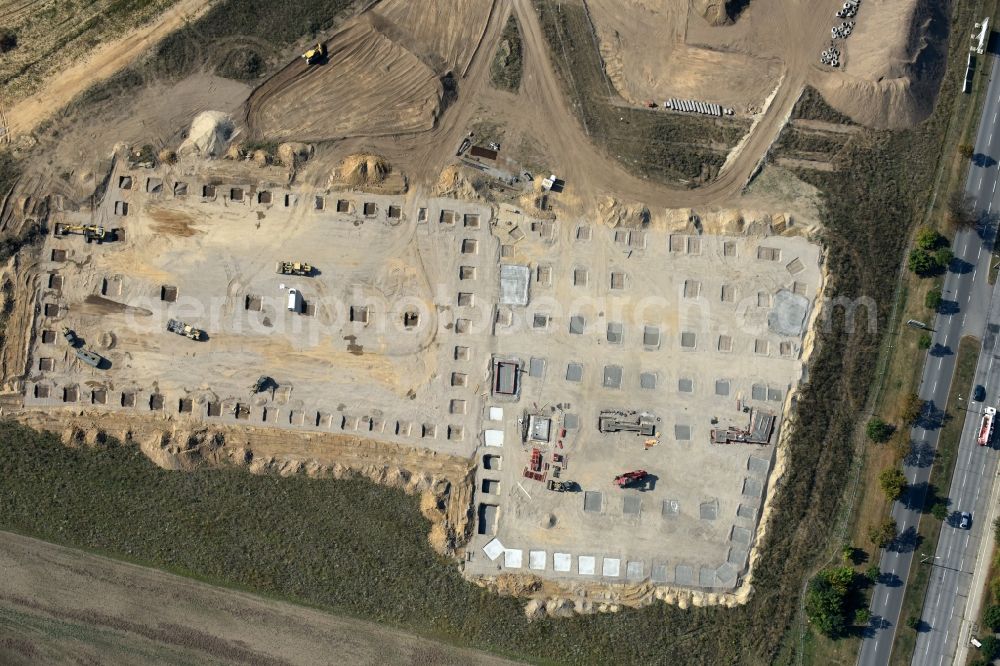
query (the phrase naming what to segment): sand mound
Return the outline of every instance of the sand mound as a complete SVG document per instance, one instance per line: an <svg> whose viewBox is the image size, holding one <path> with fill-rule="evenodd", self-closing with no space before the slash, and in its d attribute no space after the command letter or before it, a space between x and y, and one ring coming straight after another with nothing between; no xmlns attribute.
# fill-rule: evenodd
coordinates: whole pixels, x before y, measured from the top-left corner
<svg viewBox="0 0 1000 666"><path fill-rule="evenodd" d="M337 171L337 180L352 187L368 187L382 185L391 171L391 165L381 156L366 154L353 154L343 160Z"/></svg>
<svg viewBox="0 0 1000 666"><path fill-rule="evenodd" d="M731 19L727 10L727 2L724 0L692 0L692 9L711 25L716 26L725 25L731 23Z"/></svg>
<svg viewBox="0 0 1000 666"><path fill-rule="evenodd" d="M473 200L479 198L475 184L468 179L462 169L454 165L449 165L442 171L434 190L435 196L446 196L459 199Z"/></svg>
<svg viewBox="0 0 1000 666"><path fill-rule="evenodd" d="M626 205L609 196L600 199L597 206L603 223L612 228L620 226L629 227L641 227L649 222L650 214L648 208L640 204Z"/></svg>
<svg viewBox="0 0 1000 666"><path fill-rule="evenodd" d="M235 127L233 121L227 114L216 111L207 111L199 114L192 122L188 137L181 145L178 152L182 154L192 154L207 158L217 157L225 153L231 140L235 133Z"/></svg>
<svg viewBox="0 0 1000 666"><path fill-rule="evenodd" d="M933 110L945 68L948 20L941 5L933 0L887 0L883 3L866 6L863 15L845 49L846 60L843 72L828 73L817 80L816 85L830 105L859 123L876 128L895 128L911 126L927 118Z"/></svg>
<svg viewBox="0 0 1000 666"><path fill-rule="evenodd" d="M306 161L312 157L314 151L313 146L303 143L287 142L279 145L277 151L278 160L289 167Z"/></svg>

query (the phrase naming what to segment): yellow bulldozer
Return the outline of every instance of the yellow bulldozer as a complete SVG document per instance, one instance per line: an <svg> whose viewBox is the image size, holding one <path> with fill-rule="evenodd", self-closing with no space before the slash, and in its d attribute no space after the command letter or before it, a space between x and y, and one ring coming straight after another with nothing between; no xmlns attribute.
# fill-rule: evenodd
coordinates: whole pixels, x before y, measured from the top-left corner
<svg viewBox="0 0 1000 666"><path fill-rule="evenodd" d="M302 262L278 261L276 264L276 273L284 275L288 275L311 276L313 269L310 264Z"/></svg>
<svg viewBox="0 0 1000 666"><path fill-rule="evenodd" d="M95 242L100 243L104 241L107 237L107 232L103 226L93 225L70 225L57 223L55 229L57 235L79 234L83 235L87 243Z"/></svg>
<svg viewBox="0 0 1000 666"><path fill-rule="evenodd" d="M317 43L315 47L302 54L302 58L306 60L307 65L320 64L324 62L327 56L327 46L323 43Z"/></svg>

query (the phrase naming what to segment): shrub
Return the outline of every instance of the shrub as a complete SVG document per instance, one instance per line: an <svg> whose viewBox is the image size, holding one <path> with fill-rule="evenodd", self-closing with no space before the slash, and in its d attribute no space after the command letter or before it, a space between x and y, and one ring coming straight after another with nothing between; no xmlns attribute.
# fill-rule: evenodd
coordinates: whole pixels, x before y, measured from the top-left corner
<svg viewBox="0 0 1000 666"><path fill-rule="evenodd" d="M918 339L918 348L924 350L929 349L932 344L932 339L930 334L926 332L923 332Z"/></svg>
<svg viewBox="0 0 1000 666"><path fill-rule="evenodd" d="M924 401L920 399L916 393L910 393L906 398L903 409L902 416L906 424L912 424L920 418L924 408Z"/></svg>
<svg viewBox="0 0 1000 666"><path fill-rule="evenodd" d="M971 159L974 154L974 148L971 144L963 143L958 146L959 155L966 159Z"/></svg>
<svg viewBox="0 0 1000 666"><path fill-rule="evenodd" d="M878 478L879 484L885 495L888 500L894 501L900 497L905 489L907 484L905 476L900 469L896 467L884 469L880 474Z"/></svg>
<svg viewBox="0 0 1000 666"><path fill-rule="evenodd" d="M916 630L920 627L921 621L919 617L911 615L907 618L906 623L907 627Z"/></svg>
<svg viewBox="0 0 1000 666"><path fill-rule="evenodd" d="M892 426L884 421L878 416L870 418L866 426L866 434L871 441L878 443L882 443L888 440L894 430Z"/></svg>
<svg viewBox="0 0 1000 666"><path fill-rule="evenodd" d="M985 625L995 632L1000 630L1000 605L990 605L984 613L983 620Z"/></svg>
<svg viewBox="0 0 1000 666"><path fill-rule="evenodd" d="M981 643L980 652L983 658L989 662L991 662L999 656L1000 656L1000 639L994 636L987 636L981 639Z"/></svg>
<svg viewBox="0 0 1000 666"><path fill-rule="evenodd" d="M865 626L869 624L871 617L870 610L866 607L856 609L854 619L854 624L860 626Z"/></svg>
<svg viewBox="0 0 1000 666"><path fill-rule="evenodd" d="M948 516L948 509L946 504L942 501L938 500L932 505L930 513L936 519L944 521Z"/></svg>
<svg viewBox="0 0 1000 666"><path fill-rule="evenodd" d="M12 29L6 28L0 28L0 53L5 53L14 49L17 45L17 35Z"/></svg>
<svg viewBox="0 0 1000 666"><path fill-rule="evenodd" d="M927 292L925 299L925 306L929 309L937 311L941 304L942 300L942 293L940 288L934 288Z"/></svg>
<svg viewBox="0 0 1000 666"><path fill-rule="evenodd" d="M865 578L872 584L877 583L881 573L878 565L873 564L868 567L865 571Z"/></svg>

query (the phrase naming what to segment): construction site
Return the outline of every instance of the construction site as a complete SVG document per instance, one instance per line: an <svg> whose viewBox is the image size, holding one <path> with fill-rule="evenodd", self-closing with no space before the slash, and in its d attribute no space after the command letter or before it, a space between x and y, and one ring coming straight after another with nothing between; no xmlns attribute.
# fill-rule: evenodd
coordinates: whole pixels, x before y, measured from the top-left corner
<svg viewBox="0 0 1000 666"><path fill-rule="evenodd" d="M581 16L594 38L585 45L602 65L598 87L602 119L624 135L655 122L692 139L642 140L667 153L699 145L690 174L667 186L629 168L643 152L610 155L592 118L569 101L586 76L567 81L563 62L551 52L545 1L454 1L433 14L388 0L369 4L317 41L302 39L273 63L273 74L250 84L199 71L176 80L152 81L93 128L83 121L64 127L58 144L22 178L3 206L5 229L16 231L35 224L43 236L31 261L11 260L6 281L13 293L2 360L5 414L76 440L105 433L137 441L154 462L181 470L199 463L248 465L255 472L346 474L351 471L431 497L421 505L434 527L430 541L471 579L498 590L508 574L542 586L512 586L526 596L576 599L638 606L654 597L679 602L738 604L749 596L754 555L782 469L783 449L821 312L825 273L816 190L766 159L807 84L856 121L882 127L912 122L929 111L907 64L916 46L902 38L872 47L878 8L831 1L828 12L756 0L738 17L716 12L718 3L677 1L655 10L644 1L566 3L566 30ZM490 88L488 74L504 23L513 15L519 25L525 72L516 93ZM28 100L6 108L8 138L36 127ZM842 18L858 26L834 66L824 51ZM919 1L888 3L916 22ZM167 111L153 102L167 85L177 105ZM888 48L891 78L871 64ZM895 86L891 103L882 104L877 87ZM764 39L776 31L794 39Z"/></svg>

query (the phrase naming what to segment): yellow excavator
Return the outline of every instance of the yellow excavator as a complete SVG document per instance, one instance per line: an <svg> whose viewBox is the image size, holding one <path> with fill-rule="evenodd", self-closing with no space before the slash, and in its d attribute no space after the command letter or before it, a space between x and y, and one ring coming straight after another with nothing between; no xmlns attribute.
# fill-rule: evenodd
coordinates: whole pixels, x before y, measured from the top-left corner
<svg viewBox="0 0 1000 666"><path fill-rule="evenodd" d="M87 243L94 242L101 243L106 239L107 235L105 227L96 225L70 225L57 223L55 230L57 235L79 234L83 235Z"/></svg>
<svg viewBox="0 0 1000 666"><path fill-rule="evenodd" d="M323 43L317 43L315 47L302 54L302 58L306 60L307 65L319 64L326 60L327 52L327 46Z"/></svg>

